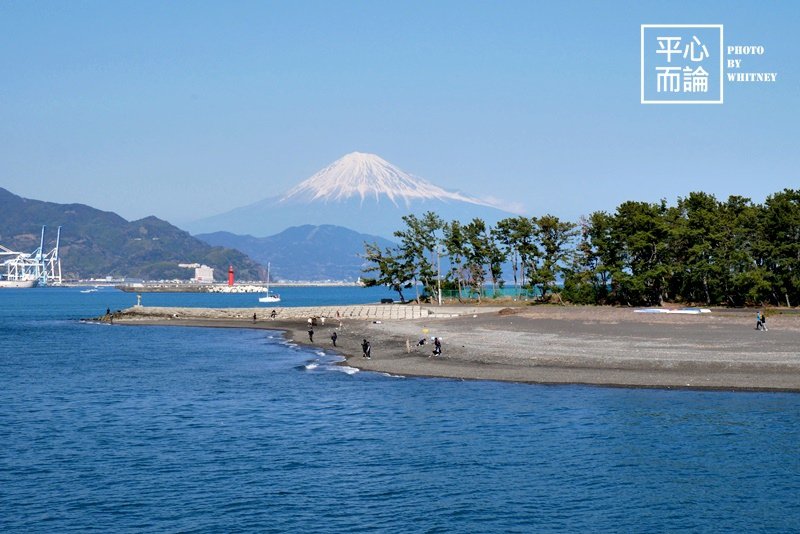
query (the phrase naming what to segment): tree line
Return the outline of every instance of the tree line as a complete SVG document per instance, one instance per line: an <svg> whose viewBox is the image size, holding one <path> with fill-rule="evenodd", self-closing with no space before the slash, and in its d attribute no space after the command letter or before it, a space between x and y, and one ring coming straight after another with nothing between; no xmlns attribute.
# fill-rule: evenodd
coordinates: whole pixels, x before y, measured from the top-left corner
<svg viewBox="0 0 800 534"><path fill-rule="evenodd" d="M655 203L628 201L619 205L614 213L598 211L573 223L552 215L505 218L492 227L477 217L466 224L456 220L447 222L433 212L403 216L404 227L393 234L400 241L396 247L380 249L376 244L365 243L366 273L376 273L364 281L368 285L386 285L398 292L401 300L405 300L404 290L422 288L422 296L436 296L439 287L473 291L479 298L487 284L494 290L508 282L502 278L504 267L509 265L514 286L534 291L545 300L557 294L562 300L580 304L657 305L667 302L738 306L751 304L796 305L800 302L800 190L787 189L769 196L762 205L737 195L720 202L711 194L696 191L669 206L665 200ZM445 263L445 272L441 272L440 261Z"/></svg>

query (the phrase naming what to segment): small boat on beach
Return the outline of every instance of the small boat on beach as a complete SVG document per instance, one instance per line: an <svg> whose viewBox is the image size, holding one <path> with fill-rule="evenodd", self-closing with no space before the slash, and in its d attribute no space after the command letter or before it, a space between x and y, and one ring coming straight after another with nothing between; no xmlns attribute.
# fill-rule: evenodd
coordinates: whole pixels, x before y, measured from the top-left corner
<svg viewBox="0 0 800 534"><path fill-rule="evenodd" d="M711 313L711 310L706 308L687 307L685 308L676 309L660 308L650 308L633 310L635 313L658 314L678 314L693 315Z"/></svg>

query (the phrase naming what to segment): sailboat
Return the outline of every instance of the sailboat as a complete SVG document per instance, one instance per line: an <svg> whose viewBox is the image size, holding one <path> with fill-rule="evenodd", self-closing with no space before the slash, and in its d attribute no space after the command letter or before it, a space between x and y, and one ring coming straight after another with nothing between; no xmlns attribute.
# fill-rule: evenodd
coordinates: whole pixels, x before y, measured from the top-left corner
<svg viewBox="0 0 800 534"><path fill-rule="evenodd" d="M272 295L269 290L270 272L270 263L268 263L268 269L266 287L266 295L258 298L259 302L266 303L273 303L281 301L280 295L273 293Z"/></svg>

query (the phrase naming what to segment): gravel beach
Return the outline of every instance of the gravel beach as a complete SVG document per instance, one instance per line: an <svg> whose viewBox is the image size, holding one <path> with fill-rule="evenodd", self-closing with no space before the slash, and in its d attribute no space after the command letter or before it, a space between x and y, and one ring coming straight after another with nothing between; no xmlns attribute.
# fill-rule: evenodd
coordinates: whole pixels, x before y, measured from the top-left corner
<svg viewBox="0 0 800 534"><path fill-rule="evenodd" d="M800 391L800 315L770 315L767 332L755 330L755 310L714 309L710 314L691 315L634 313L630 308L538 306L487 310L467 308L459 316L377 321L361 318L328 319L326 324L315 326L314 345L332 351L331 332L338 332L337 350L346 357L344 364L361 369L399 375L493 380L553 384L569 383L629 387L691 388L753 390ZM242 311L242 318L215 317L213 313L168 309L159 317L152 314L142 316L131 308L115 318L115 324L148 324L285 330L287 338L308 346L307 322L296 318L252 321L252 312ZM361 357L361 339L368 339L372 346L372 359ZM434 335L443 339L442 355L432 356ZM417 341L424 336L429 341L418 348Z"/></svg>

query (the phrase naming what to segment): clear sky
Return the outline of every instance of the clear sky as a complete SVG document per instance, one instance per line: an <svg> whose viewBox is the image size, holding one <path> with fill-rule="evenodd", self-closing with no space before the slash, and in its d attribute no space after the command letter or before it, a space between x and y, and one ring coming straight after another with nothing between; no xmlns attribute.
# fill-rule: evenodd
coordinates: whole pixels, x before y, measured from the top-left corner
<svg viewBox="0 0 800 534"><path fill-rule="evenodd" d="M669 201L695 190L748 196L757 201L785 187L800 187L800 60L796 37L800 24L800 2L533 2L424 1L152 2L0 2L0 185L22 196L58 202L82 202L132 219L152 214L179 223L220 212L280 193L344 154L354 151L372 152L443 187L504 201L530 215L549 213L572 219L598 209L612 210L623 200ZM775 84L726 84L723 105L641 105L640 100L640 25L647 23L724 23L726 44L761 44L766 55L744 58L743 71L779 72Z"/></svg>

